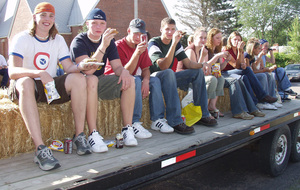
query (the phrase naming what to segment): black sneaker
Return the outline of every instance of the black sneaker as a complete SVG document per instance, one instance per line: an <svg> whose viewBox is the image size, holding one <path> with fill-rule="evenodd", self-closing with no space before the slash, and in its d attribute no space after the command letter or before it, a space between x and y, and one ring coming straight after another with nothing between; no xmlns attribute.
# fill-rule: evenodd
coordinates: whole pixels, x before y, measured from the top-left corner
<svg viewBox="0 0 300 190"><path fill-rule="evenodd" d="M179 133L180 134L190 134L195 132L194 128L192 127L188 127L186 124L182 123L178 125L174 127L173 127L175 132Z"/></svg>
<svg viewBox="0 0 300 190"><path fill-rule="evenodd" d="M201 118L196 124L200 125L211 126L216 126L218 124L216 120L216 119L208 117L204 117L206 118Z"/></svg>
<svg viewBox="0 0 300 190"><path fill-rule="evenodd" d="M296 96L298 94L295 92L291 89L285 91L284 90L285 94L293 96Z"/></svg>
<svg viewBox="0 0 300 190"><path fill-rule="evenodd" d="M58 168L61 166L56 158L54 158L54 157L51 150L44 145L39 145L36 154L35 152L36 156L34 158L34 162L37 164L39 164L39 168L45 171L47 171Z"/></svg>
<svg viewBox="0 0 300 190"><path fill-rule="evenodd" d="M78 135L78 136L73 138L73 149L77 149L77 154L80 155L91 154L92 152L90 146L89 146L86 138L84 133L83 132Z"/></svg>

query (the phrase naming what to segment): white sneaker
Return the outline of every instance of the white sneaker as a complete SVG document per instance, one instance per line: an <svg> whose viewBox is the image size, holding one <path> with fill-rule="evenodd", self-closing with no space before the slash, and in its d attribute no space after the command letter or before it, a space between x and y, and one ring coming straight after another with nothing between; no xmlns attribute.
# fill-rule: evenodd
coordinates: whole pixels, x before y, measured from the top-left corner
<svg viewBox="0 0 300 190"><path fill-rule="evenodd" d="M132 127L128 125L122 129L122 133L125 147L126 146L137 146L138 142L137 144L137 141L134 136L134 131Z"/></svg>
<svg viewBox="0 0 300 190"><path fill-rule="evenodd" d="M142 124L142 122L134 122L132 126L134 133L136 138L140 138L143 139L152 137L152 134L140 124Z"/></svg>
<svg viewBox="0 0 300 190"><path fill-rule="evenodd" d="M268 110L277 110L277 107L271 104L267 103L263 104L263 109Z"/></svg>
<svg viewBox="0 0 300 190"><path fill-rule="evenodd" d="M283 105L277 102L275 102L271 104L278 108L282 108L283 106Z"/></svg>
<svg viewBox="0 0 300 190"><path fill-rule="evenodd" d="M93 152L97 153L106 152L108 151L108 147L107 146L103 141L103 137L95 130L94 129L90 136L89 134L88 141L88 142Z"/></svg>
<svg viewBox="0 0 300 190"><path fill-rule="evenodd" d="M157 131L160 130L160 132L165 133L170 133L174 132L174 128L170 126L167 124L167 120L163 118L164 119L159 119L153 122L152 121L151 128L152 129Z"/></svg>

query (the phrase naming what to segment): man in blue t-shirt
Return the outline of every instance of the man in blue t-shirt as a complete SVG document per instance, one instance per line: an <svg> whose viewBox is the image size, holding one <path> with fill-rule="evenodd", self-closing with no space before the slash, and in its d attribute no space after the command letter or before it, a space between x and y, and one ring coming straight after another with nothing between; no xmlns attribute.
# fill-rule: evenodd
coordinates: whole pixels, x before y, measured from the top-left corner
<svg viewBox="0 0 300 190"><path fill-rule="evenodd" d="M107 28L106 17L105 13L100 9L96 8L90 12L87 18L86 24L88 31L77 35L72 42L70 48L72 60L77 64L87 59L93 58L97 62L104 63L104 65L96 70L95 69L85 72L87 81L87 88L94 89L89 91L90 99L95 98L98 100L98 94L100 99L110 99L121 98L121 105L123 124L122 132L124 140L124 144L127 146L137 146L137 141L134 136L132 125L132 121L135 98L135 86L134 77L122 66L115 43L113 38L118 32L114 29ZM103 142L102 137L97 130L96 121L98 105L87 102L87 120L90 133L88 140L93 152L105 152L108 150L106 144ZM114 71L115 75L103 75L105 66L108 60ZM90 120L93 123L89 123Z"/></svg>
<svg viewBox="0 0 300 190"><path fill-rule="evenodd" d="M185 53L183 48L179 41L183 35L182 36L182 32L176 30L176 24L174 20L168 17L161 20L161 36L152 38L149 42L148 50L149 54L151 60L153 65L149 67L153 77L154 76L159 77L159 72L174 67L173 64L178 62L173 61L175 58L183 63L187 69L183 71L175 72L176 81L172 81L178 84L176 86L183 90L188 90L189 85L192 84L194 105L201 106L202 112L202 119L197 123L209 126L213 126L217 125L217 121L211 116L208 110L207 94L205 81L204 76L202 69L202 64L190 61Z"/></svg>

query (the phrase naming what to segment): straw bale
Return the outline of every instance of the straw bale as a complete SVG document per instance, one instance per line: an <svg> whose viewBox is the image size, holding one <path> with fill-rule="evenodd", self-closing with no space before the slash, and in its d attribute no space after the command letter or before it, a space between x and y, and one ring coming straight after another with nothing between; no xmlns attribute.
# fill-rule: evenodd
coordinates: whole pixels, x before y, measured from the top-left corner
<svg viewBox="0 0 300 190"><path fill-rule="evenodd" d="M27 130L21 115L18 105L10 101L7 97L6 90L0 90L0 142L2 142L0 146L0 159L14 156L19 153L30 152L34 150L34 144ZM44 142L48 145L54 140L62 140L67 137L73 137L75 130L74 118L72 112L71 103L70 101L63 104L53 105L49 105L45 103L38 103L38 109L40 118L42 135ZM110 100L100 100L99 98L98 106L97 129L104 138L110 138L121 132L122 126L122 114L120 104L120 99ZM149 129L151 124L150 118L149 101L148 97L143 100L143 105L141 122L143 122L143 126ZM219 97L217 104L218 108L222 111L228 111L230 108L228 89L225 89L225 97ZM180 100L188 93L186 91L178 90ZM87 136L89 132L87 125L86 123L84 131Z"/></svg>

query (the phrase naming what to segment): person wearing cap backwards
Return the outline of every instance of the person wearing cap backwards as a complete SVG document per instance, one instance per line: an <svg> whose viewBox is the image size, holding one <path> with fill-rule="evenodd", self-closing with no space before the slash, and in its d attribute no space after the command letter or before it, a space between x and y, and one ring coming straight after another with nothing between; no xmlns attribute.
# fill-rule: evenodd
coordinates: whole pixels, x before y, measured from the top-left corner
<svg viewBox="0 0 300 190"><path fill-rule="evenodd" d="M261 39L259 40L263 54L261 58L263 60L263 64L265 68L266 66L266 61L274 65L271 68L273 72L274 75L275 73L275 78L277 82L277 88L278 92L283 100L291 100L286 96L288 95L295 96L298 94L290 88L291 86L291 84L286 73L285 69L281 67L277 67L277 66L275 63L275 58L273 53L273 49L270 49L269 46L269 42L265 39ZM270 55L270 57L266 56L267 53L271 54Z"/></svg>
<svg viewBox="0 0 300 190"><path fill-rule="evenodd" d="M34 10L32 25L29 31L25 31L20 33L15 36L10 46L9 69L10 78L16 81L11 83L10 89L15 88L19 101L19 108L27 128L34 142L36 149L34 160L42 170L50 170L60 167L58 160L54 158L51 150L45 146L42 137L38 110L36 102L48 102L44 90L44 85L48 84L55 81L55 86L60 98L51 102L51 104L63 103L71 100L72 110L74 116L75 122L76 133L73 140L75 147L77 147L77 154L82 155L91 153L90 147L88 146L86 138L83 132L85 120L87 97L86 79L79 71L89 69L80 64L76 66L71 62L69 51L64 39L58 32L55 25L55 9L50 3L44 2L37 5ZM67 74L56 78L57 60L63 65L64 70Z"/></svg>
<svg viewBox="0 0 300 190"><path fill-rule="evenodd" d="M202 117L198 123L203 125L210 126L216 126L217 122L215 118L211 116L208 110L208 104L206 86L204 76L202 69L202 63L193 62L187 57L181 44L180 45L180 40L183 36L181 31L176 30L176 23L172 18L166 17L161 21L161 25L160 30L162 35L157 37L152 38L149 42L148 51L150 58L152 62L152 66L150 66L150 70L153 76L157 76L159 78L160 74L159 73L165 69L172 68L175 63L175 57L179 61L181 61L187 69L183 71L176 72L175 75L176 80L171 81L177 84L177 87L183 90L188 90L190 83L193 88L193 98L195 106L201 106L202 112ZM190 128L185 128L188 130Z"/></svg>
<svg viewBox="0 0 300 190"><path fill-rule="evenodd" d="M98 85L98 90L92 91L92 93L88 94L88 98L98 100L98 94L100 99L110 99L121 98L121 105L123 124L122 132L125 146L136 146L138 143L134 136L132 125L132 121L135 98L135 88L134 77L122 66L115 43L113 38L116 34L115 29L107 29L106 14L100 9L96 8L91 11L87 17L86 24L88 31L77 35L71 43L70 48L72 60L78 64L85 59L93 58L97 60L97 62L105 62L101 69L95 69L87 71L82 71L92 80L87 80L87 86L93 88ZM89 126L90 134L88 140L93 152L107 152L107 147L103 141L101 136L97 130L96 125ZM98 104L94 104L94 101L90 102L88 100L87 109L87 122L94 121L97 116L97 110ZM108 60L114 71L115 75L104 75L104 69Z"/></svg>
<svg viewBox="0 0 300 190"><path fill-rule="evenodd" d="M141 119L142 111L142 99L146 98L149 94L150 118L152 122L151 127L153 129L165 133L172 133L176 129L178 125L185 125L181 117L181 108L179 96L178 97L176 83L170 83L171 79L175 80L174 72L170 69L167 69L161 72L163 81L156 77L150 77L150 72L149 68L152 64L147 52L147 39L143 38L146 33L145 28L146 26L144 21L138 18L131 21L127 30L128 35L120 40L116 41L116 44L122 64L131 74L135 76L136 94L135 104L133 118L133 128L135 133L135 137L140 138L149 138L153 135L148 130L144 129L139 120ZM105 74L109 74L113 73L112 67L108 64L105 70ZM194 131L177 131L186 134ZM164 119L165 109L166 109L166 119ZM166 108L165 107L163 97L165 98ZM150 96L149 93L149 88L150 90Z"/></svg>

